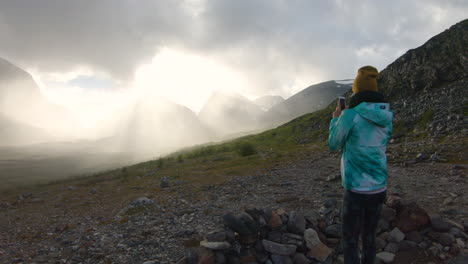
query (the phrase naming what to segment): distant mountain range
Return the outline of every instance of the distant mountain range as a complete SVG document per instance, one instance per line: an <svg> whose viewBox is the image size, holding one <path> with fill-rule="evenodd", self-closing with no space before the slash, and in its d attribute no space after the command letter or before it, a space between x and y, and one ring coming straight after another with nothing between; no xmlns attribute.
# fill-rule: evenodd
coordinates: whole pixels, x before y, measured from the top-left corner
<svg viewBox="0 0 468 264"><path fill-rule="evenodd" d="M352 80L343 80L341 81L330 81L312 85L285 100L281 97L277 96L268 96L252 101L238 94L226 94L218 92L214 94L206 103L199 114L200 119L211 129L221 135L236 134L240 132L257 131L271 128L289 121L302 115L319 110L327 106L330 102L351 89L352 84Z"/></svg>

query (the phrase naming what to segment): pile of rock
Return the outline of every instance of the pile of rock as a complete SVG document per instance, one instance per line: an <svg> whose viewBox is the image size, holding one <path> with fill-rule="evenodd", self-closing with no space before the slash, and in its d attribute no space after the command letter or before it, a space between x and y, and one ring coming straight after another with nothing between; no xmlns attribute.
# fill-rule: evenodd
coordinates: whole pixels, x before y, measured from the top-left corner
<svg viewBox="0 0 468 264"><path fill-rule="evenodd" d="M393 261L394 255L398 252L418 249L426 251L427 254L445 260L461 254L466 254L467 248L466 242L468 238L465 231L468 227L451 220L445 219L438 215L429 216L426 211L413 202L405 202L400 196L390 195L382 210L382 216L378 226L378 236L376 242L377 249L382 252L376 255L386 263Z"/></svg>
<svg viewBox="0 0 468 264"><path fill-rule="evenodd" d="M340 215L336 199L332 198L326 200L318 212L308 212L262 209L253 208L247 209L238 215L228 213L223 216L224 229L207 234L197 247L188 248L183 259L178 263L283 263L343 263L343 258L340 243L341 230ZM376 242L378 252L377 257L380 262L387 263L393 263L396 252L408 250L424 250L436 257L447 259L467 251L466 246L467 235L464 233L465 227L453 221L443 219L438 216L430 216L415 203L406 203L400 197L391 195L382 209L382 216L378 226L378 234Z"/></svg>

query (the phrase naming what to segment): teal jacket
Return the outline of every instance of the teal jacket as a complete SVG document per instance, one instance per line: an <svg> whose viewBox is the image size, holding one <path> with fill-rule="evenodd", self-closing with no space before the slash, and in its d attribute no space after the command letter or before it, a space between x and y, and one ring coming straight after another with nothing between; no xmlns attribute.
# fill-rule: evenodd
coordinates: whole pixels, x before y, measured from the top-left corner
<svg viewBox="0 0 468 264"><path fill-rule="evenodd" d="M389 108L389 103L371 103L363 102L353 108L347 109L343 111L340 117L332 119L330 123L328 144L331 150L342 150L341 168L342 186L348 190L365 191L372 191L386 186L387 182L387 166L386 149L392 130L393 113Z"/></svg>

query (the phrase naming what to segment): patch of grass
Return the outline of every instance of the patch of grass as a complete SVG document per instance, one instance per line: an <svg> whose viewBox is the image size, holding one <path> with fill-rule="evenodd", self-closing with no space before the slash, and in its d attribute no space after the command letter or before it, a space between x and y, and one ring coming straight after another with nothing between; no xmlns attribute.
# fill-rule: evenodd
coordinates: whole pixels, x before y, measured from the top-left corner
<svg viewBox="0 0 468 264"><path fill-rule="evenodd" d="M244 142L239 144L237 151L239 155L244 157L247 156L253 155L257 153L257 152L254 145L252 143L248 142Z"/></svg>
<svg viewBox="0 0 468 264"><path fill-rule="evenodd" d="M418 123L418 126L423 128L427 127L427 126L434 118L435 112L433 108L429 108L422 114Z"/></svg>
<svg viewBox="0 0 468 264"><path fill-rule="evenodd" d="M138 206L129 208L125 213L125 216L129 216L141 213L149 209L153 206L148 205L146 206Z"/></svg>
<svg viewBox="0 0 468 264"><path fill-rule="evenodd" d="M159 158L157 162L157 166L160 170L161 169L164 167L164 162L163 158Z"/></svg>

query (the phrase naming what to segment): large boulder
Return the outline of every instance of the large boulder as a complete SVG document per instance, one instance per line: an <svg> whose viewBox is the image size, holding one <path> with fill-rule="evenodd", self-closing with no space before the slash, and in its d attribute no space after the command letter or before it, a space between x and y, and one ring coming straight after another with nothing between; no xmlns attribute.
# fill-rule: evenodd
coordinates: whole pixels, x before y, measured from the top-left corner
<svg viewBox="0 0 468 264"><path fill-rule="evenodd" d="M398 212L396 220L396 225L402 232L406 233L412 231L421 230L429 226L430 226L430 218L426 211L420 207L415 203L408 203L410 204L405 204L401 206L400 210L397 210Z"/></svg>

